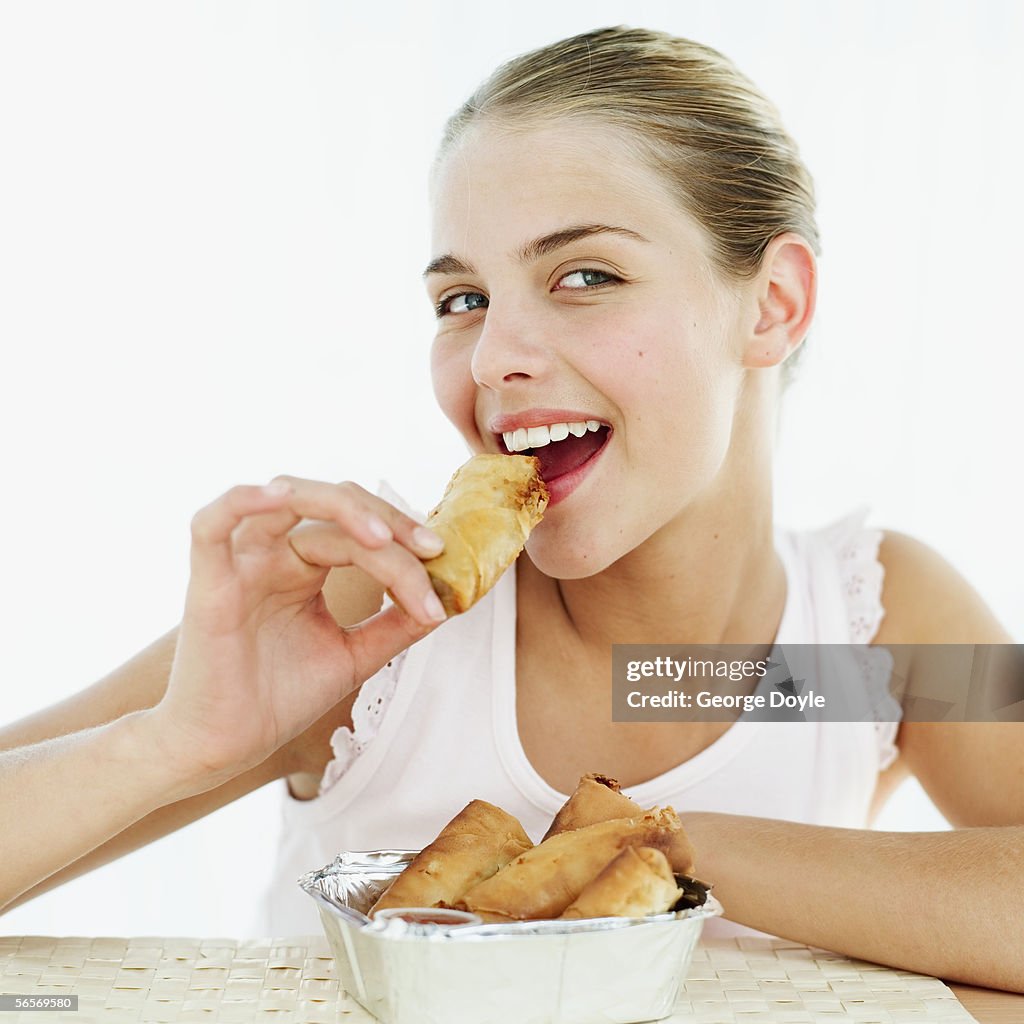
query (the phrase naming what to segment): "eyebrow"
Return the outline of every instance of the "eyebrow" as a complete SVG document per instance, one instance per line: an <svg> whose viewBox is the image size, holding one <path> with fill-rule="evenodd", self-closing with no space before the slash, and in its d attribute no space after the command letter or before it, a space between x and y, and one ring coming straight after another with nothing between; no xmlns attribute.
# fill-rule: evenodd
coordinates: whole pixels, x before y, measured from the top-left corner
<svg viewBox="0 0 1024 1024"><path fill-rule="evenodd" d="M645 243L650 241L637 232L625 227L600 224L586 224L571 226L551 233L526 243L516 255L521 263L531 263L564 246L583 238L599 234L611 233ZM472 265L452 254L448 253L434 259L428 264L423 273L424 278L434 274L476 274Z"/></svg>

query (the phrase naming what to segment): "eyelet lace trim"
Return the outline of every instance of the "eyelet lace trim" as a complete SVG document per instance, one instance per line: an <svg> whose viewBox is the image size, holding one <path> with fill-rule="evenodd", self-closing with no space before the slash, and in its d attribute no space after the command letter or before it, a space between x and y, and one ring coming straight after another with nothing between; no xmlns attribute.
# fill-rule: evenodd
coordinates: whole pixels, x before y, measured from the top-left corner
<svg viewBox="0 0 1024 1024"><path fill-rule="evenodd" d="M363 750L378 733L383 716L393 697L407 651L402 651L384 667L364 682L357 700L352 707L353 730L343 725L334 731L330 740L334 758L326 766L318 791L321 796L340 779Z"/></svg>
<svg viewBox="0 0 1024 1024"><path fill-rule="evenodd" d="M899 753L895 742L902 713L901 705L892 697L889 686L893 664L889 650L869 646L876 635L885 614L882 599L884 568L877 557L883 534L881 530L863 527L868 511L865 507L829 531L836 548L839 571L848 612L850 644L865 645L863 651L857 653L875 716L875 729L879 755L879 770L883 771L895 761Z"/></svg>

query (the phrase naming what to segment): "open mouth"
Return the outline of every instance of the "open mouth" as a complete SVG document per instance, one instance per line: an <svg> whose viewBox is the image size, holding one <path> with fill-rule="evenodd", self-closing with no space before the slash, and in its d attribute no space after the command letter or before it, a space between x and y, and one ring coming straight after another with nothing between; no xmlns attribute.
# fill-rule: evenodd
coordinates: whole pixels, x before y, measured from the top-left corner
<svg viewBox="0 0 1024 1024"><path fill-rule="evenodd" d="M532 437L524 437L517 431L498 436L499 443L507 454L533 455L540 460L540 474L546 483L572 472L590 459L605 446L612 432L610 426L589 420L586 424L557 424L550 427L529 428L537 433ZM536 442L532 447L521 447L529 441ZM581 426L587 426L581 434L577 428Z"/></svg>

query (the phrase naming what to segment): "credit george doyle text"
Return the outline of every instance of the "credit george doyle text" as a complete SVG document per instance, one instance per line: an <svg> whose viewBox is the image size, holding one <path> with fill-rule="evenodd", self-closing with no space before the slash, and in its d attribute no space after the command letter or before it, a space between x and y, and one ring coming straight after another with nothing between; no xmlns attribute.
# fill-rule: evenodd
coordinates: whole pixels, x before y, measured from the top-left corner
<svg viewBox="0 0 1024 1024"><path fill-rule="evenodd" d="M1024 648L1020 645L875 645L831 644L720 645L612 644L613 721L814 721L837 722L880 721L1024 721Z"/></svg>

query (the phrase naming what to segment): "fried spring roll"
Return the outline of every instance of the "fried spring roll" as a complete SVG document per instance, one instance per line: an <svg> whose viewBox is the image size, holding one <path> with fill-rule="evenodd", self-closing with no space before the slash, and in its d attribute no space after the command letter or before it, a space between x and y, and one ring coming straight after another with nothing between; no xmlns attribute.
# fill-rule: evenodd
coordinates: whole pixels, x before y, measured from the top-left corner
<svg viewBox="0 0 1024 1024"><path fill-rule="evenodd" d="M667 912L677 901L683 891L677 887L670 865L661 850L640 846L625 849L585 886L577 898L560 916L564 919L577 919L612 916L639 917Z"/></svg>
<svg viewBox="0 0 1024 1024"><path fill-rule="evenodd" d="M539 474L539 460L532 456L486 454L475 456L457 470L448 485L440 503L428 516L425 525L436 531L446 542L442 555L424 561L427 572L448 615L464 612L486 594L521 552L532 529L539 523L548 500L548 492Z"/></svg>
<svg viewBox="0 0 1024 1024"><path fill-rule="evenodd" d="M471 888L463 897L459 907L480 914L487 920L525 920L557 918L573 903L587 884L624 849L631 846L648 846L663 851L674 871L688 875L692 869L692 849L684 833L678 816L670 806L648 812L636 818L605 821L554 836L516 858L492 877Z"/></svg>
<svg viewBox="0 0 1024 1024"><path fill-rule="evenodd" d="M531 848L533 844L516 818L497 807L482 800L474 800L449 822L434 841L420 852L376 902L369 912L370 918L379 910L400 907L436 907L442 904L451 906L469 889L493 875L513 859Z"/></svg>
<svg viewBox="0 0 1024 1024"><path fill-rule="evenodd" d="M581 777L576 789L557 814L542 841L546 840L555 835L607 820L638 817L644 813L644 809L621 793L618 781L600 774L591 773Z"/></svg>

